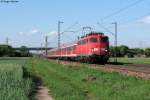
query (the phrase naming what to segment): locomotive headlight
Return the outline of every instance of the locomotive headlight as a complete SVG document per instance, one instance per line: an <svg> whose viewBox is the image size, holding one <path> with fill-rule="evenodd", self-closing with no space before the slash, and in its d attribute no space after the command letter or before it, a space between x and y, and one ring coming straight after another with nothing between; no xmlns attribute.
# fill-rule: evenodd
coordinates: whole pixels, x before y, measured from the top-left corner
<svg viewBox="0 0 150 100"><path fill-rule="evenodd" d="M107 52L108 50L105 48L101 48L101 51L103 51Z"/></svg>
<svg viewBox="0 0 150 100"><path fill-rule="evenodd" d="M100 49L96 48L93 48L92 51L98 51Z"/></svg>
<svg viewBox="0 0 150 100"><path fill-rule="evenodd" d="M101 48L101 51L105 51L106 49L105 48Z"/></svg>

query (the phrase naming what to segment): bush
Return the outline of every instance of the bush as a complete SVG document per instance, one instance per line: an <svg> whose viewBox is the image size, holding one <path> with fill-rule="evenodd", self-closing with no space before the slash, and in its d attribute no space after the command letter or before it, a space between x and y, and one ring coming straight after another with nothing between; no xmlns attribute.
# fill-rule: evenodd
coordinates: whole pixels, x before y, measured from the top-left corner
<svg viewBox="0 0 150 100"><path fill-rule="evenodd" d="M13 46L5 45L0 45L0 57L29 57L33 55L29 52L29 51L27 47L23 46L19 49L21 50L15 50L11 47Z"/></svg>

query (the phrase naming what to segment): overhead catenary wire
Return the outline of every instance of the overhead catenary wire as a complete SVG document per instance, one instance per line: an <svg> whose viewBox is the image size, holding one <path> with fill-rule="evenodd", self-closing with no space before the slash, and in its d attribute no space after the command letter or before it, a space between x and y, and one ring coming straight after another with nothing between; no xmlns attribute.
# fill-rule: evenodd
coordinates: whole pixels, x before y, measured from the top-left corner
<svg viewBox="0 0 150 100"><path fill-rule="evenodd" d="M137 0L137 1L132 3L132 4L126 6L110 14L100 19L103 20L104 20L112 17L130 8L144 1L145 0Z"/></svg>
<svg viewBox="0 0 150 100"><path fill-rule="evenodd" d="M76 22L70 26L64 30L65 31L60 32L60 36L61 35L65 33L71 32L75 33L81 31L82 29L81 27L80 29L73 31L69 29L71 29L78 24L80 23ZM65 37L68 37L70 40L70 38L72 35L67 36L66 34ZM56 36L55 38L57 38L57 33ZM69 32L69 30L70 30L70 31ZM54 43L55 43L55 42L54 41ZM60 44L60 46L61 46L61 45Z"/></svg>
<svg viewBox="0 0 150 100"><path fill-rule="evenodd" d="M82 30L81 29L81 28L77 30L73 31L69 29L71 29L77 25L78 24L80 23L76 22L67 28L62 32L60 33L62 34L70 32L72 33L76 33ZM67 36L69 35L65 35L65 38L66 36L69 40L72 36L72 35ZM69 30L70 30L70 31L69 32ZM64 44L65 44L65 43L64 42Z"/></svg>
<svg viewBox="0 0 150 100"><path fill-rule="evenodd" d="M71 29L79 23L77 22L75 22L75 23L67 28L62 32L60 33L62 34L66 32L69 32L67 31Z"/></svg>
<svg viewBox="0 0 150 100"><path fill-rule="evenodd" d="M80 29L73 31L74 30L69 30L71 29L78 24L80 23L76 22L67 28L62 32L60 32L60 34L69 33L69 32L76 33L77 33L83 30L83 28L78 28ZM55 35L56 37L54 38L57 38L57 34ZM71 38L68 36L67 36L67 37Z"/></svg>
<svg viewBox="0 0 150 100"><path fill-rule="evenodd" d="M122 8L117 11L110 14L102 18L101 19L102 22L104 20L110 18L124 11L125 10L126 10L146 0L138 0L132 3L133 4L127 5L127 6ZM120 26L122 26L131 22L132 20L132 22L136 20L139 21L137 20L141 21L138 19L145 17L145 16L150 14L149 12L148 14L146 14L142 16L132 19L128 20L125 22L120 22ZM109 29L110 28L106 27L103 25L99 23L99 26L102 28L106 31L112 33Z"/></svg>
<svg viewBox="0 0 150 100"><path fill-rule="evenodd" d="M104 29L106 31L112 34L113 36L114 34L115 33L111 31L103 25L98 22L97 25Z"/></svg>
<svg viewBox="0 0 150 100"><path fill-rule="evenodd" d="M82 28L80 28L74 31L70 30L72 31L67 31L64 33L71 33L69 32L77 33L82 31ZM56 40L57 36L57 34L52 37L54 38L51 38L51 41L52 41ZM73 36L69 34L70 35L65 35L65 37L69 38L69 39ZM50 42L52 43L56 43L57 42Z"/></svg>
<svg viewBox="0 0 150 100"><path fill-rule="evenodd" d="M71 33L69 32L77 33L82 31L83 29L81 27L80 29L73 31L66 31L68 32ZM69 35L65 35L65 36L67 39L71 39L72 37L72 35L68 34ZM62 43L65 44L65 43L66 42Z"/></svg>
<svg viewBox="0 0 150 100"><path fill-rule="evenodd" d="M135 18L133 19L126 20L125 22L120 22L121 25L120 26L130 23L134 21L140 22L141 21L142 23L142 20L140 20L146 16L149 16L150 12L148 13L143 15Z"/></svg>
<svg viewBox="0 0 150 100"><path fill-rule="evenodd" d="M126 20L125 22L121 22L119 23L120 25L119 26L120 28L125 25L135 21L136 22L142 22L142 20L140 19L144 18L144 17L149 15L150 13L150 12L148 13L147 13L139 17L137 17L133 19ZM107 27L103 24L98 22L97 25L104 29L105 31L111 33L112 35L115 34L111 31L110 31L109 27ZM112 27L112 26L111 25L111 27Z"/></svg>

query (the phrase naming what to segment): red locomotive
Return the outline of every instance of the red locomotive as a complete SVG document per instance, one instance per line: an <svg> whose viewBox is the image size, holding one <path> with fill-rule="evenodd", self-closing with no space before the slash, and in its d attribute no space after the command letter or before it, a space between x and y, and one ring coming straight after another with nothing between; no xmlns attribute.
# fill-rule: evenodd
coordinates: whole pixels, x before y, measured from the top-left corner
<svg viewBox="0 0 150 100"><path fill-rule="evenodd" d="M48 57L51 58L69 60L77 60L85 62L93 63L97 62L106 63L109 58L109 41L108 36L107 36L102 33L94 32L92 32L83 36L75 42L69 45L61 47L59 49L57 48L53 49L48 52Z"/></svg>

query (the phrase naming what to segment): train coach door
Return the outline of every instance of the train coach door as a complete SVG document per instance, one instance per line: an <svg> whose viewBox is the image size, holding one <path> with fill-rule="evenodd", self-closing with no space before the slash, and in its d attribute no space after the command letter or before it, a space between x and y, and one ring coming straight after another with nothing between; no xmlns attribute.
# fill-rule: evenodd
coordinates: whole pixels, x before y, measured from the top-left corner
<svg viewBox="0 0 150 100"><path fill-rule="evenodd" d="M73 46L71 46L71 56L73 56Z"/></svg>
<svg viewBox="0 0 150 100"><path fill-rule="evenodd" d="M88 52L88 39L86 39L85 42L86 42L85 45L85 53L87 56Z"/></svg>
<svg viewBox="0 0 150 100"><path fill-rule="evenodd" d="M87 50L87 39L83 39L85 40L82 40L82 55L85 56L86 56Z"/></svg>

